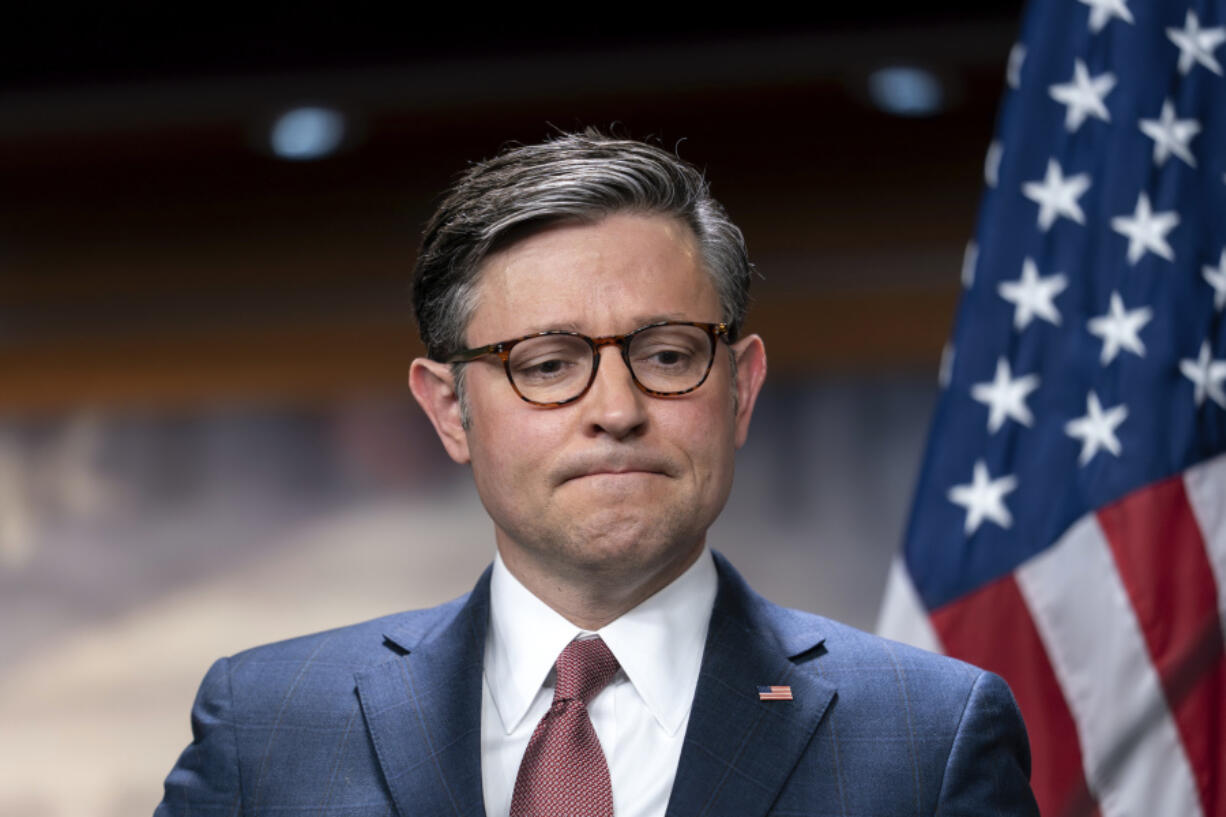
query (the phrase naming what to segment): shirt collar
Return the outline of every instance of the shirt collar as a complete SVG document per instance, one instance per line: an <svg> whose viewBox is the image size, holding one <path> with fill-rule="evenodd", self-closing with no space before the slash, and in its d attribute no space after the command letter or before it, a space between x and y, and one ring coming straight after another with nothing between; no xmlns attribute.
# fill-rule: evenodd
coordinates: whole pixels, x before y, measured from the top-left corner
<svg viewBox="0 0 1226 817"><path fill-rule="evenodd" d="M622 670L654 718L668 734L675 734L686 721L696 687L708 625L717 589L717 575L711 554L704 548L696 562L666 587L597 632L621 664ZM496 554L490 584L491 622L485 650L485 678L505 732L509 734L519 725L549 675L560 652L574 637L586 633L537 598L514 577Z"/></svg>

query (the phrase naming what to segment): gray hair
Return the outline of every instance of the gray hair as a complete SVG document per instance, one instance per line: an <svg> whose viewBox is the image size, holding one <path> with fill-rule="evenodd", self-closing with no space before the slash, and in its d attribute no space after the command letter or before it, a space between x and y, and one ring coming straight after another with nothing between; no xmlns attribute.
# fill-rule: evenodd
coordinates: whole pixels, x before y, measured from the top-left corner
<svg viewBox="0 0 1226 817"><path fill-rule="evenodd" d="M479 270L487 256L543 228L563 221L594 221L619 211L673 216L692 229L721 303L722 320L730 326L730 339L737 338L747 309L752 268L741 231L731 222L722 206L711 197L706 179L698 169L665 150L640 141L616 138L591 129L580 133L563 134L540 144L511 147L493 158L473 165L457 179L425 228L414 271L412 294L420 335L430 358L441 361L465 348L465 334L475 306Z"/></svg>

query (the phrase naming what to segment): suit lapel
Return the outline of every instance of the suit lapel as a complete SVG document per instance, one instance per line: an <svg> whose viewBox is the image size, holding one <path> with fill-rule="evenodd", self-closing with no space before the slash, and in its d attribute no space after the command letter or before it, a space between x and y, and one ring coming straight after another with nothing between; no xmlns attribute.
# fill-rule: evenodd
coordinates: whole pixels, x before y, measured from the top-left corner
<svg viewBox="0 0 1226 817"><path fill-rule="evenodd" d="M477 817L484 814L480 758L480 730L483 652L488 619L489 573L488 569L462 608L437 633L423 634L400 631L388 634L387 639L409 653L358 674L357 680L362 709L385 779L399 814L403 817Z"/></svg>
<svg viewBox="0 0 1226 817"><path fill-rule="evenodd" d="M708 633L697 690L689 718L684 745L666 817L759 817L767 812L798 761L835 694L834 685L796 666L790 659L817 648L822 640L816 633L789 631L787 612L758 598L721 556L715 556L721 582ZM793 701L758 701L757 686L791 685Z"/></svg>

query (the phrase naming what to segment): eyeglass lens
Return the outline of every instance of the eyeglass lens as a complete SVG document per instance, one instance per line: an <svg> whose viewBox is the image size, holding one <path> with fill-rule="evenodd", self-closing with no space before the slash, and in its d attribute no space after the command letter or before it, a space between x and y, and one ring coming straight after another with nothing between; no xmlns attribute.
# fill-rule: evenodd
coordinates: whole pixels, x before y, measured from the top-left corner
<svg viewBox="0 0 1226 817"><path fill-rule="evenodd" d="M558 334L541 336L518 342L510 352L507 363L512 380L519 393L528 400L541 403L557 403L574 399L587 388L595 362L596 350L582 338L574 335ZM700 327L667 325L645 329L628 339L627 355L633 376L645 389L664 394L685 392L694 388L702 381L709 367L714 348L711 335Z"/></svg>

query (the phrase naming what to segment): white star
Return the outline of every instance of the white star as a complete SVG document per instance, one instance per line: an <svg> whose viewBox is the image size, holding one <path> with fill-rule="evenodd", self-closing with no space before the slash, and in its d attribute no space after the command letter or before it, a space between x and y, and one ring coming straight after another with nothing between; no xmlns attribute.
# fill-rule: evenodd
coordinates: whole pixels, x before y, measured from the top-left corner
<svg viewBox="0 0 1226 817"><path fill-rule="evenodd" d="M1194 399L1198 408L1204 403L1206 395L1221 407L1226 409L1226 394L1223 390L1223 381L1226 381L1226 360L1212 360L1209 342L1205 340L1202 345L1197 360L1181 359L1179 366L1181 373L1193 382L1195 388Z"/></svg>
<svg viewBox="0 0 1226 817"><path fill-rule="evenodd" d="M984 174L985 182L990 188L994 188L998 185L1000 164L1003 156L1003 146L999 140L995 140L990 144L985 156L984 167Z"/></svg>
<svg viewBox="0 0 1226 817"><path fill-rule="evenodd" d="M1202 271L1204 278L1214 290L1214 300L1215 310L1221 311L1226 304L1226 247L1223 247L1218 268L1214 270L1213 266L1205 266Z"/></svg>
<svg viewBox="0 0 1226 817"><path fill-rule="evenodd" d="M966 245L961 270L961 280L964 287L968 289L973 286L975 278L975 273L978 257L978 247L976 241L971 241Z"/></svg>
<svg viewBox="0 0 1226 817"><path fill-rule="evenodd" d="M1120 216L1111 219L1111 228L1129 239L1127 257L1130 264L1135 265L1147 250L1169 261L1175 261L1174 253L1166 238L1166 234L1179 224L1180 219L1178 213L1174 211L1154 213L1146 193L1141 191L1132 217Z"/></svg>
<svg viewBox="0 0 1226 817"><path fill-rule="evenodd" d="M1133 18L1127 6L1127 0L1078 0L1091 7L1089 19L1089 30L1093 33L1099 33L1113 17L1117 17L1133 25Z"/></svg>
<svg viewBox="0 0 1226 817"><path fill-rule="evenodd" d="M949 489L947 496L950 501L965 508L967 513L964 529L967 536L972 535L980 526L985 519L993 522L1006 529L1012 526L1012 516L1003 501L1004 496L1017 488L1017 479L1009 474L993 481L983 460L978 460L974 465L972 482L968 484L956 485Z"/></svg>
<svg viewBox="0 0 1226 817"><path fill-rule="evenodd" d="M1067 130L1071 132L1078 130L1087 116L1093 116L1106 122L1110 122L1110 116L1103 99L1115 86L1116 80L1114 74L1107 72L1091 78L1083 60L1076 59L1074 69L1074 75L1068 83L1052 85L1049 90L1050 97L1067 106L1065 125Z"/></svg>
<svg viewBox="0 0 1226 817"><path fill-rule="evenodd" d="M1167 35L1180 51L1178 66L1180 73L1186 75L1197 62L1218 75L1222 75L1222 68L1212 52L1226 41L1226 28L1222 27L1201 29L1197 14L1190 10L1186 13L1185 26L1182 30L1171 27L1166 29Z"/></svg>
<svg viewBox="0 0 1226 817"><path fill-rule="evenodd" d="M974 384L971 389L971 396L977 401L989 406L989 414L987 426L989 433L994 433L1000 429L1007 419L1013 419L1025 426L1033 426L1034 418L1025 402L1029 394L1038 388L1040 380L1037 375L1031 374L1013 379L1008 361L1003 356L998 359L993 381Z"/></svg>
<svg viewBox="0 0 1226 817"><path fill-rule="evenodd" d="M1044 180L1023 183L1023 195L1039 204L1038 223L1041 230L1047 231L1058 217L1062 216L1084 226L1085 216L1077 201L1091 185L1089 174L1082 173L1065 179L1058 163L1053 159L1049 159Z"/></svg>
<svg viewBox="0 0 1226 817"><path fill-rule="evenodd" d="M1019 42L1014 44L1011 49L1008 56L1006 75L1006 79L1009 86L1015 90L1020 87L1020 75L1026 56L1026 49L1025 45Z"/></svg>
<svg viewBox="0 0 1226 817"><path fill-rule="evenodd" d="M1033 259L1025 258L1021 276L1017 281L1004 281L998 284L998 292L1001 297L1015 305L1014 325L1017 330L1024 329L1036 316L1056 325L1060 325L1062 316L1054 304L1054 298L1068 286L1067 276L1059 273L1045 277L1040 277Z"/></svg>
<svg viewBox="0 0 1226 817"><path fill-rule="evenodd" d="M1201 131L1201 126L1196 119L1177 120L1173 103L1169 99L1164 102L1159 119L1139 119L1140 130L1155 142L1153 155L1155 163L1161 167L1172 153L1192 167L1196 166L1195 158L1191 152L1189 142Z"/></svg>
<svg viewBox="0 0 1226 817"><path fill-rule="evenodd" d="M1107 314L1092 318L1088 322L1088 331L1104 340L1100 361L1104 366L1109 364L1122 349L1144 358L1146 349L1139 336L1139 332L1152 318L1152 310L1146 306L1127 312L1118 291L1112 291L1110 299L1110 308Z"/></svg>
<svg viewBox="0 0 1226 817"><path fill-rule="evenodd" d="M1121 404L1104 412L1096 394L1092 391L1087 394L1086 415L1066 423L1065 430L1067 435L1081 440L1082 446L1078 461L1080 466L1085 466L1095 455L1099 449L1105 449L1118 458L1122 452L1122 447L1115 433L1116 428L1125 420L1128 414L1127 406Z"/></svg>

